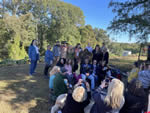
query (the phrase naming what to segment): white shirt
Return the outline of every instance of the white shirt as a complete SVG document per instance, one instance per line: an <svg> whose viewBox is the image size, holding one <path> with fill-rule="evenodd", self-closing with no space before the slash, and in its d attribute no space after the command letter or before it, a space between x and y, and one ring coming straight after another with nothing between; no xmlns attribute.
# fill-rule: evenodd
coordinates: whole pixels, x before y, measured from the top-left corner
<svg viewBox="0 0 150 113"><path fill-rule="evenodd" d="M34 46L36 50L36 53L39 54L39 49L35 44Z"/></svg>

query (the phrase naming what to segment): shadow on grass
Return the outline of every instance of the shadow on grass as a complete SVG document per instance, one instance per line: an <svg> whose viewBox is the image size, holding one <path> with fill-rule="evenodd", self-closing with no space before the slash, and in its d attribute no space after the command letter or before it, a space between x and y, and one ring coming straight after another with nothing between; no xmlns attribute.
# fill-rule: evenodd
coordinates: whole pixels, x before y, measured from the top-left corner
<svg viewBox="0 0 150 113"><path fill-rule="evenodd" d="M43 69L44 65L43 64L39 64L36 71L38 72L33 76L34 77L28 76L29 65L13 66L8 67L0 68L0 81L5 84L7 84L2 87L0 85L0 95L2 95L6 97L6 100L0 100L3 101L7 101L11 106L13 110L13 113L15 110L15 113L21 113L23 109L26 109L27 113L49 113L48 109L49 109L50 104L49 103L49 99L48 94L49 90L48 85L48 79L46 79L42 76L43 74ZM9 96L11 97L13 93L14 96L11 98L9 98ZM6 95L7 93L7 97Z"/></svg>

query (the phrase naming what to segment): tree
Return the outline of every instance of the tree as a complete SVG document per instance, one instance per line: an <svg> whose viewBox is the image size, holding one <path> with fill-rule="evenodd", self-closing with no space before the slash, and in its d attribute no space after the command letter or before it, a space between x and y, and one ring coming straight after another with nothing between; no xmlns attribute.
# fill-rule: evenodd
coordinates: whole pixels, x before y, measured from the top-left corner
<svg viewBox="0 0 150 113"><path fill-rule="evenodd" d="M117 14L116 15L108 28L109 29L116 32L127 32L132 36L136 37L137 38L139 42L147 42L147 41L149 37L150 31L150 1L148 0L130 0L123 2L117 2L113 0L112 0L109 5L109 7L112 7L112 11Z"/></svg>
<svg viewBox="0 0 150 113"><path fill-rule="evenodd" d="M57 1L57 0L52 2L49 4L50 14L51 12L51 17L49 33L49 37L50 37L56 40L63 41L67 41L71 44L75 45L76 43L80 42L80 34L78 30L79 27L84 25L84 17L83 13L80 8L77 7L70 4L68 4L62 1Z"/></svg>
<svg viewBox="0 0 150 113"><path fill-rule="evenodd" d="M19 17L16 17L14 14L13 16L5 15L3 19L0 19L0 31L1 29L0 36L0 46L1 50L0 51L1 55L0 57L3 58L18 59L23 59L26 55L27 54L24 49L25 47L29 45L32 39L34 39L35 35L35 30L34 21L32 19L32 14L28 13L30 14L23 15ZM14 47L15 49L12 48Z"/></svg>
<svg viewBox="0 0 150 113"><path fill-rule="evenodd" d="M96 37L96 40L102 44L103 42L107 44L108 46L110 42L109 36L108 36L106 31L102 29L95 28L93 29Z"/></svg>

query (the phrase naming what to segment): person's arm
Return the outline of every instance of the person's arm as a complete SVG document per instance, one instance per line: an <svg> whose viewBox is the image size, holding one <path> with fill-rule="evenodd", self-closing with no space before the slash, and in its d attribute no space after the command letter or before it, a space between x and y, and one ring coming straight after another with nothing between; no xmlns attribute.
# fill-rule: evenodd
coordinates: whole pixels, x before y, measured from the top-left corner
<svg viewBox="0 0 150 113"><path fill-rule="evenodd" d="M106 84L105 79L100 86L92 93L92 96L95 102L99 100L100 96L100 94L99 94L102 90L102 89L106 87Z"/></svg>
<svg viewBox="0 0 150 113"><path fill-rule="evenodd" d="M88 82L84 83L86 84L87 94L87 98L82 104L83 107L85 108L90 102L91 97L90 86Z"/></svg>
<svg viewBox="0 0 150 113"><path fill-rule="evenodd" d="M32 53L31 45L28 50L29 61L30 59L31 61L31 51Z"/></svg>
<svg viewBox="0 0 150 113"><path fill-rule="evenodd" d="M54 60L54 55L52 51L51 54L52 60Z"/></svg>

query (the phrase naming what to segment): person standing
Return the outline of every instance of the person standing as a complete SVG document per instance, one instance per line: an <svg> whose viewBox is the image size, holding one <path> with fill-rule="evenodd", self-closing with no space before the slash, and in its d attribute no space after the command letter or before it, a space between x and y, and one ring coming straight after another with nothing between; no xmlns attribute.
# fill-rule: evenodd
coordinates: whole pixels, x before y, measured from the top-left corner
<svg viewBox="0 0 150 113"><path fill-rule="evenodd" d="M107 65L109 62L109 53L106 47L103 51L103 62L104 60Z"/></svg>
<svg viewBox="0 0 150 113"><path fill-rule="evenodd" d="M78 43L75 48L74 51L74 59L73 72L75 72L76 71L78 67L78 63L80 59L81 47L80 43Z"/></svg>
<svg viewBox="0 0 150 113"><path fill-rule="evenodd" d="M58 41L57 41L55 46L54 44L53 50L53 54L55 62L53 63L57 64L58 60L59 62L61 51L60 42Z"/></svg>
<svg viewBox="0 0 150 113"><path fill-rule="evenodd" d="M51 50L51 46L49 44L47 47L47 51L45 53L45 64L44 75L47 79L48 77L48 69L52 66L53 62L53 54Z"/></svg>
<svg viewBox="0 0 150 113"><path fill-rule="evenodd" d="M85 49L86 49L90 52L92 53L93 49L90 44L89 42L88 45Z"/></svg>
<svg viewBox="0 0 150 113"><path fill-rule="evenodd" d="M92 60L96 60L97 62L98 64L99 62L102 58L101 57L102 55L100 53L100 46L98 45L96 45L95 49L93 51L92 50L93 56Z"/></svg>
<svg viewBox="0 0 150 113"><path fill-rule="evenodd" d="M67 45L65 41L63 43L62 41L61 52L61 56L60 54L61 58L63 58L66 62L67 52Z"/></svg>
<svg viewBox="0 0 150 113"><path fill-rule="evenodd" d="M34 72L35 74L36 65L37 67L37 62L39 59L39 48L37 46L37 42L38 44L37 40L32 40L32 42L29 48L28 53L30 62L31 62L30 66L30 70L29 74L31 77Z"/></svg>

